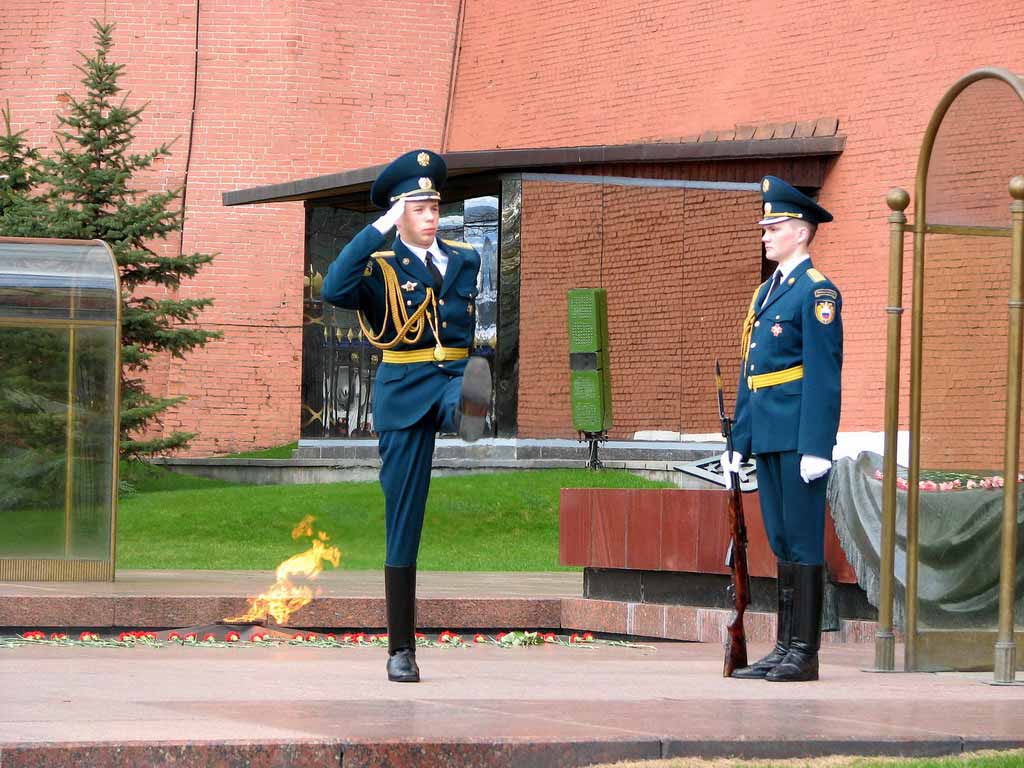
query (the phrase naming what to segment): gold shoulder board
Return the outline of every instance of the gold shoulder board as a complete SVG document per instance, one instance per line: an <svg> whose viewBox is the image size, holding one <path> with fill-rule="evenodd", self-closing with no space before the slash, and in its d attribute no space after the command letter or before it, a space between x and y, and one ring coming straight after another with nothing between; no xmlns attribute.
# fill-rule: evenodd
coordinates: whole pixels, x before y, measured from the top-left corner
<svg viewBox="0 0 1024 768"><path fill-rule="evenodd" d="M372 254L373 257L387 258L388 257L394 256L394 251L377 251Z"/></svg>
<svg viewBox="0 0 1024 768"><path fill-rule="evenodd" d="M819 271L814 267L808 269L806 273L814 283L824 282L827 278Z"/></svg>
<svg viewBox="0 0 1024 768"><path fill-rule="evenodd" d="M446 244L456 247L465 248L473 248L473 246L466 242L443 239Z"/></svg>

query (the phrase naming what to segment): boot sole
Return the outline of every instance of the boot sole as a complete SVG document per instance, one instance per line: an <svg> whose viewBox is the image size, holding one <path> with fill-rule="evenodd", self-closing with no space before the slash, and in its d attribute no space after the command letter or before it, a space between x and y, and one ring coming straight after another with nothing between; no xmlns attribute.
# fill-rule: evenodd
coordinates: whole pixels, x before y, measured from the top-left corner
<svg viewBox="0 0 1024 768"><path fill-rule="evenodd" d="M404 683L415 683L420 682L420 678L418 675L414 676L393 676L389 675L388 677L389 681L393 682Z"/></svg>
<svg viewBox="0 0 1024 768"><path fill-rule="evenodd" d="M459 437L466 442L474 442L480 439L483 435L491 394L491 377L489 365L485 359L478 356L470 357L464 370L460 401L461 417L459 427Z"/></svg>

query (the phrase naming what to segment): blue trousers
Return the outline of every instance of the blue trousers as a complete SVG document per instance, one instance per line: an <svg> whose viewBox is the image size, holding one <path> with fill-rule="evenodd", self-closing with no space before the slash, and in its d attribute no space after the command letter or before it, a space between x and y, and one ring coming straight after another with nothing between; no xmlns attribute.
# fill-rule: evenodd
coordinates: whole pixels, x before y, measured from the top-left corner
<svg viewBox="0 0 1024 768"><path fill-rule="evenodd" d="M456 432L455 418L461 392L462 376L456 376L448 381L437 403L416 423L406 428L379 432L379 454L381 459L380 482L385 496L386 508L386 549L385 564L391 566L412 566L416 563L429 487L436 432Z"/></svg>
<svg viewBox="0 0 1024 768"><path fill-rule="evenodd" d="M825 504L828 474L809 483L805 483L800 476L800 454L794 451L758 454L756 458L759 495L762 515L768 539L773 552L780 561L811 565L821 565L824 561Z"/></svg>

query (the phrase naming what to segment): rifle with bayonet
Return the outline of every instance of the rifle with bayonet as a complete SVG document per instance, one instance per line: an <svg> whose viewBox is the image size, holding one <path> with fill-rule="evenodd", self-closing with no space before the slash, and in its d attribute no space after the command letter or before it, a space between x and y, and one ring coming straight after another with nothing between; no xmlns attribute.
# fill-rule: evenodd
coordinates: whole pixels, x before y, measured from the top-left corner
<svg viewBox="0 0 1024 768"><path fill-rule="evenodd" d="M747 666L747 656L746 639L743 621L745 611L750 602L750 584L747 560L747 537L739 479L736 473L725 471L726 485L730 495L728 506L730 540L725 563L730 570L731 580L728 591L733 603L733 612L727 625L727 633L724 672L724 677L730 677L735 669ZM732 436L732 420L726 416L720 367L716 359L715 374L721 432L726 441L726 452L731 456L734 451Z"/></svg>

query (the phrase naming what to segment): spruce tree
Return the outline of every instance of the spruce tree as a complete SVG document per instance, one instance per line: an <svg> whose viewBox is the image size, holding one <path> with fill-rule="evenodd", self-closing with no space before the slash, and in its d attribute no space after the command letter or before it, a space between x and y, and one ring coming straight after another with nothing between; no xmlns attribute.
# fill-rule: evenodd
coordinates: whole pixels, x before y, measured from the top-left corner
<svg viewBox="0 0 1024 768"><path fill-rule="evenodd" d="M57 114L56 151L40 159L40 198L45 204L31 226L8 234L103 240L111 246L119 268L122 290L122 371L121 452L127 458L184 448L195 433L176 432L156 439L142 439L146 428L158 422L163 411L187 399L157 397L145 391L142 377L154 355L166 352L178 358L222 335L195 327L200 312L212 303L212 299L155 298L137 290L144 286L159 286L172 292L212 259L212 254L184 254L155 244L182 229L185 211L175 205L182 190L146 192L138 188L137 175L171 154L168 142L140 155L131 151L146 105L130 108L118 82L125 66L111 61L113 26L93 20L95 47L93 55L80 54L85 94L79 99L67 93L67 114Z"/></svg>
<svg viewBox="0 0 1024 768"><path fill-rule="evenodd" d="M40 154L38 149L28 146L24 137L25 131L13 132L9 101L0 112L3 122L4 132L0 136L0 233L10 236L24 235L32 228L33 205L37 202L32 193L38 183Z"/></svg>

